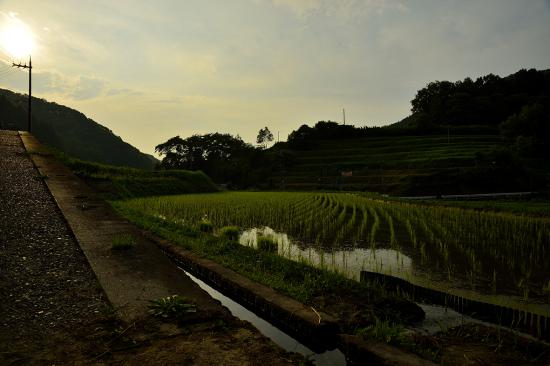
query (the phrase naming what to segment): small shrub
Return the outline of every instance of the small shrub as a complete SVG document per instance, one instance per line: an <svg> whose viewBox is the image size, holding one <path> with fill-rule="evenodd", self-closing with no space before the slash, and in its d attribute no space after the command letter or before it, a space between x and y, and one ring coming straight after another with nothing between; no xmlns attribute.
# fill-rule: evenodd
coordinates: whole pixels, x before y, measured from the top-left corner
<svg viewBox="0 0 550 366"><path fill-rule="evenodd" d="M135 245L136 244L135 239L132 235L128 234L122 234L115 236L112 240L112 244L111 249L114 250L127 250L132 249Z"/></svg>
<svg viewBox="0 0 550 366"><path fill-rule="evenodd" d="M372 339L390 344L399 345L403 340L403 327L392 323L388 321L383 321L375 317L375 323L369 326L358 330L356 334L364 338Z"/></svg>
<svg viewBox="0 0 550 366"><path fill-rule="evenodd" d="M185 315L189 313L196 313L196 306L188 301L185 297L182 297L178 295L174 295L165 297L155 300L150 300L149 311L153 316L169 319L181 319Z"/></svg>
<svg viewBox="0 0 550 366"><path fill-rule="evenodd" d="M208 233L212 233L213 231L213 224L208 220L204 219L199 222L199 230L202 232Z"/></svg>
<svg viewBox="0 0 550 366"><path fill-rule="evenodd" d="M257 238L257 249L265 252L277 253L278 245L276 241L271 238L262 236L261 236Z"/></svg>
<svg viewBox="0 0 550 366"><path fill-rule="evenodd" d="M227 226L222 228L221 228L219 233L221 237L227 239L231 241L236 241L239 239L240 231L238 227L236 226Z"/></svg>

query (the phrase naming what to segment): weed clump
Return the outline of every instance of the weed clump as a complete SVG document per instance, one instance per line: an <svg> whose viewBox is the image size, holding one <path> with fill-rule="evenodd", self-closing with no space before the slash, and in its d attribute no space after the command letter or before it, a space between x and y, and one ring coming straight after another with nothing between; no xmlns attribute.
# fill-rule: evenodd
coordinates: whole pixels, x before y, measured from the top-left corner
<svg viewBox="0 0 550 366"><path fill-rule="evenodd" d="M136 242L134 237L132 235L128 234L119 234L112 239L112 244L111 249L119 251L120 250L127 250L131 249L135 246Z"/></svg>
<svg viewBox="0 0 550 366"><path fill-rule="evenodd" d="M174 319L179 320L185 315L189 313L196 313L196 305L191 303L184 297L177 295L173 295L171 296L165 297L150 301L149 310L150 313L155 316L167 319Z"/></svg>
<svg viewBox="0 0 550 366"><path fill-rule="evenodd" d="M257 237L257 249L265 252L276 253L278 248L278 245L276 241L271 238L262 236Z"/></svg>
<svg viewBox="0 0 550 366"><path fill-rule="evenodd" d="M208 218L206 214L205 214L199 222L199 229L201 232L208 233L213 233L213 231L214 227L212 223Z"/></svg>
<svg viewBox="0 0 550 366"><path fill-rule="evenodd" d="M231 241L237 241L239 238L240 232L239 227L235 226L227 226L220 229L219 233L221 237Z"/></svg>
<svg viewBox="0 0 550 366"><path fill-rule="evenodd" d="M375 318L375 323L367 327L359 329L356 334L367 339L372 339L390 344L398 345L403 342L404 337L403 334L403 327L399 325L396 325L386 320L380 320L379 318Z"/></svg>

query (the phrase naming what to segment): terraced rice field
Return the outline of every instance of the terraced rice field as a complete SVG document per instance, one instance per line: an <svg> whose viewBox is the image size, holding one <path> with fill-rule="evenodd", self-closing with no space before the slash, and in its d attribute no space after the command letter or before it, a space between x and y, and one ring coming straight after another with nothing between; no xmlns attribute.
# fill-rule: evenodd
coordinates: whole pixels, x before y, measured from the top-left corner
<svg viewBox="0 0 550 366"><path fill-rule="evenodd" d="M315 147L308 150L296 150L294 163L288 170L273 177L273 184L290 189L308 189L331 186L360 190L365 189L379 191L398 190L410 177L432 175L449 169L453 170L475 166L476 153L490 151L503 143L499 136L485 135L467 135L463 136L423 136L381 137L319 141ZM352 171L352 177L341 177L341 171Z"/></svg>
<svg viewBox="0 0 550 366"><path fill-rule="evenodd" d="M254 245L257 235L272 236L279 244L279 254L356 277L362 268L402 276L420 276L435 281L446 281L462 287L488 294L504 294L520 297L525 301L550 302L550 219L543 217L529 217L506 213L482 212L460 208L416 205L408 203L385 201L362 195L346 193L283 192L230 192L224 193L156 197L136 199L119 202L126 208L146 215L197 228L201 222L210 221L215 231L232 224L241 228L241 244Z"/></svg>

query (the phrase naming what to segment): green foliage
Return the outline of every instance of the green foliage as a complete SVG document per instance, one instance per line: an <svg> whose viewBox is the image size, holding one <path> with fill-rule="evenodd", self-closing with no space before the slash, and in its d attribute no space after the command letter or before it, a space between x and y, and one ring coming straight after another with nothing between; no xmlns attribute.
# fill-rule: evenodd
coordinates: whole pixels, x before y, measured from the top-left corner
<svg viewBox="0 0 550 366"><path fill-rule="evenodd" d="M167 319L173 319L180 320L187 314L196 312L196 306L188 301L185 297L181 297L178 295L174 295L150 301L149 310L150 313L155 316Z"/></svg>
<svg viewBox="0 0 550 366"><path fill-rule="evenodd" d="M135 238L131 235L129 234L119 234L112 239L112 244L111 249L117 251L121 251L128 250L134 248L136 242Z"/></svg>
<svg viewBox="0 0 550 366"><path fill-rule="evenodd" d="M292 261L278 255L258 250L206 234L196 235L191 228L178 224L173 221L149 215L132 208L125 201L113 202L114 208L127 218L142 227L206 258L211 259L253 280L280 291L302 302L307 303L315 296L331 293L336 294L354 293L358 296L384 296L378 288L375 289L366 284L347 279L339 274L318 269L305 264ZM290 273L301 274L291 279L286 275Z"/></svg>
<svg viewBox="0 0 550 366"><path fill-rule="evenodd" d="M550 221L546 218L530 217L501 212L482 212L466 209L381 200L379 196L337 193L289 192L227 192L221 193L135 199L117 203L119 207L150 217L157 217L168 223L176 224L181 232L187 226L196 226L206 216L210 222L207 228L237 225L242 228L260 228L267 225L278 232L283 232L310 247L320 248L328 257L318 265L335 271L344 269L330 267L330 252L335 248L352 245L400 249L405 249L408 256L433 268L436 272L444 269L447 276L459 278L470 283L476 278L492 278L494 272L498 272L497 289L507 285L512 291L519 291L514 286L519 283L527 283L539 291L547 284L546 274L550 258L547 248L550 243ZM276 243L265 244L261 235L258 239L258 252L271 253L277 250ZM225 254L231 247L213 246Z"/></svg>
<svg viewBox="0 0 550 366"><path fill-rule="evenodd" d="M183 139L178 136L171 138L165 142L156 146L155 151L163 157L161 165L167 169L183 169L195 171L202 170L216 182L238 184L246 181L246 177L250 176L249 172L252 168L252 162L260 153L252 146L246 143L239 137L235 137L229 134L212 133L203 135L196 135Z"/></svg>
<svg viewBox="0 0 550 366"><path fill-rule="evenodd" d="M266 127L264 128L259 130L256 141L262 148L266 148L267 144L273 141L273 135L266 125Z"/></svg>
<svg viewBox="0 0 550 366"><path fill-rule="evenodd" d="M260 235L257 239L257 249L266 252L276 253L278 248L278 246L277 242L273 239L269 237L261 236Z"/></svg>
<svg viewBox="0 0 550 366"><path fill-rule="evenodd" d="M201 232L208 233L212 233L214 228L213 224L208 220L209 219L204 218L199 222L199 229Z"/></svg>
<svg viewBox="0 0 550 366"><path fill-rule="evenodd" d="M122 199L138 197L191 193L214 192L219 190L205 173L180 170L168 170L148 171L127 167L122 167L85 161L72 157L54 148L46 148L43 153L50 153L67 166L77 175L86 180L93 185L109 199Z"/></svg>
<svg viewBox="0 0 550 366"><path fill-rule="evenodd" d="M225 226L220 229L219 232L220 237L225 238L231 241L238 241L240 233L240 231L239 227L235 226Z"/></svg>
<svg viewBox="0 0 550 366"><path fill-rule="evenodd" d="M550 96L543 101L524 106L519 113L511 116L501 125L501 130L504 136L514 143L514 150L521 156L532 156L538 153L547 153L550 149L550 115Z"/></svg>
<svg viewBox="0 0 550 366"><path fill-rule="evenodd" d="M519 112L525 106L537 101L540 97L549 97L550 83L550 73L546 71L528 70L522 69L516 73L504 78L491 74L481 77L474 81L470 77L458 82L440 81L431 82L424 88L418 91L415 97L411 102L413 115L420 116L419 123L438 125L480 125L497 126L503 122L509 117Z"/></svg>
<svg viewBox="0 0 550 366"><path fill-rule="evenodd" d="M402 325L395 324L387 320L381 320L376 317L375 319L375 323L367 327L359 329L356 334L367 339L372 339L390 344L397 345L401 344L404 339L403 333L404 329Z"/></svg>

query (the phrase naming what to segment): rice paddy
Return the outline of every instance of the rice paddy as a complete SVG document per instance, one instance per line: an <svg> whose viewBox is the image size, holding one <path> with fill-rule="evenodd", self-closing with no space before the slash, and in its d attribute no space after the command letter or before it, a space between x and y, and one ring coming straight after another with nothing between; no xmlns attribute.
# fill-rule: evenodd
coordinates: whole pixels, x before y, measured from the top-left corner
<svg viewBox="0 0 550 366"><path fill-rule="evenodd" d="M548 303L550 296L550 219L517 215L509 213L482 212L453 207L423 206L409 203L386 201L348 193L282 192L229 192L223 193L141 198L118 202L126 208L146 215L197 228L206 221L212 224L214 233L227 226L237 226L241 232L241 244L255 246L259 232L277 242L279 254L317 266L340 272L356 279L358 270L365 269L405 276L421 276L435 281L444 280L456 286L491 294L501 294L519 296L524 300Z"/></svg>

